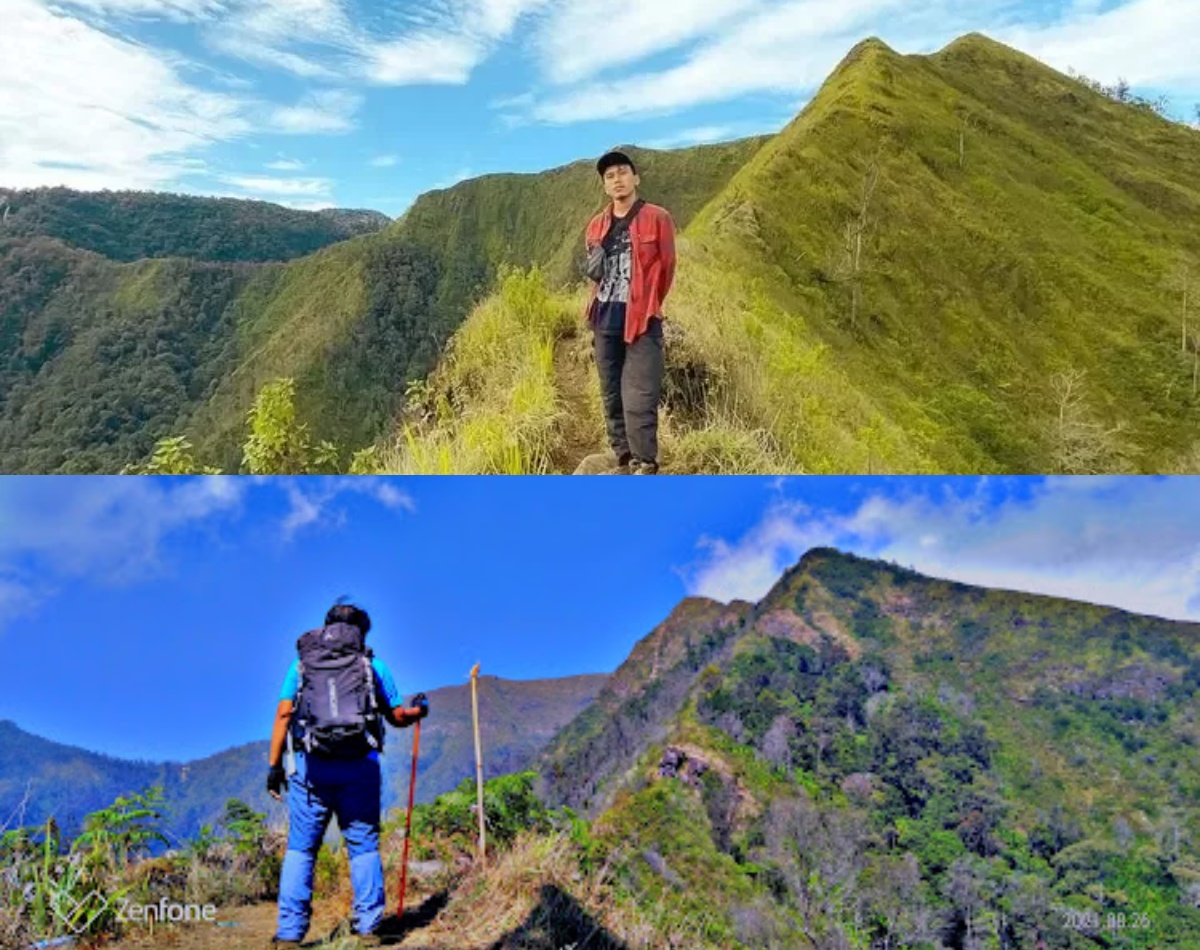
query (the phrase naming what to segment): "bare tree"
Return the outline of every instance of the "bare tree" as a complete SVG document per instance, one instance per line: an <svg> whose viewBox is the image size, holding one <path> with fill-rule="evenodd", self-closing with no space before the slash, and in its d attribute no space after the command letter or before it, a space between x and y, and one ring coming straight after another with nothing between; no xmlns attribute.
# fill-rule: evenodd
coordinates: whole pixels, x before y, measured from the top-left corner
<svg viewBox="0 0 1200 950"><path fill-rule="evenodd" d="M855 213L844 225L840 260L834 270L833 277L836 281L849 284L851 291L851 307L850 326L855 328L862 300L863 280L867 271L864 256L864 243L870 232L873 223L871 215L871 203L878 185L880 174L880 161L882 147L873 157L864 175L860 196Z"/></svg>
<svg viewBox="0 0 1200 950"><path fill-rule="evenodd" d="M1169 274L1167 280L1167 288L1180 294L1181 322L1181 351L1186 354L1189 331L1188 323L1190 291L1194 282L1194 265L1185 253L1180 253L1176 266Z"/></svg>
<svg viewBox="0 0 1200 950"><path fill-rule="evenodd" d="M970 857L960 857L953 862L948 871L943 887L943 893L952 903L957 913L961 915L966 927L966 942L968 946L975 942L975 925L980 914L987 906L984 875Z"/></svg>
<svg viewBox="0 0 1200 950"><path fill-rule="evenodd" d="M1191 331L1191 339L1193 358L1193 367L1192 394L1194 398L1200 390L1200 329L1196 329Z"/></svg>
<svg viewBox="0 0 1200 950"><path fill-rule="evenodd" d="M1050 386L1057 412L1050 434L1052 463L1059 474L1100 474L1110 470L1119 453L1116 437L1123 429L1123 425L1107 428L1092 417L1087 407L1084 383L1086 376L1085 371L1072 368L1055 374L1051 379Z"/></svg>

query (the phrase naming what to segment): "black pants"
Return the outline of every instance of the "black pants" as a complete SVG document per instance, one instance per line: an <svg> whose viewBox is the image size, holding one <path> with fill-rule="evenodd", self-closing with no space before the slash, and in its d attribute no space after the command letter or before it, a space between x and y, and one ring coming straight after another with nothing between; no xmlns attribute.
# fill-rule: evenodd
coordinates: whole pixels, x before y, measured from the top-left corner
<svg viewBox="0 0 1200 950"><path fill-rule="evenodd" d="M664 370L664 355L661 319L655 318L650 321L648 331L631 344L626 344L622 336L596 333L594 339L594 348L610 445L618 458L629 453L638 461L658 463L657 425Z"/></svg>

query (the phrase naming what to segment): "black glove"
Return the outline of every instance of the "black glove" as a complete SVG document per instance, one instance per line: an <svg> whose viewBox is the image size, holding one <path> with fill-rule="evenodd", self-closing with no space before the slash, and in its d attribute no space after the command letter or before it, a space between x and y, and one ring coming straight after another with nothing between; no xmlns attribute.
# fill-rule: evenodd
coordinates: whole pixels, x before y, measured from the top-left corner
<svg viewBox="0 0 1200 950"><path fill-rule="evenodd" d="M288 783L285 771L282 765L276 765L269 768L268 776L266 786L269 793L275 795L280 795L287 790Z"/></svg>
<svg viewBox="0 0 1200 950"><path fill-rule="evenodd" d="M410 706L420 709L420 718L424 718L428 716L429 712L429 702L425 693L421 692L412 697L410 701Z"/></svg>

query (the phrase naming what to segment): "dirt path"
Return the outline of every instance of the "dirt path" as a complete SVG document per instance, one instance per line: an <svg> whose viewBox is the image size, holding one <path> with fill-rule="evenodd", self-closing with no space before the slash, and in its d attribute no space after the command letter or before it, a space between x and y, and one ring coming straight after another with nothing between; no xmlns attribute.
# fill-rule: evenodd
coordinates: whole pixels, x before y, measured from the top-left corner
<svg viewBox="0 0 1200 950"><path fill-rule="evenodd" d="M269 902L217 911L216 923L193 923L151 928L148 923L144 930L113 943L104 944L104 950L236 950L267 950L276 931L277 904ZM314 906L313 921L303 946L328 950L351 949L358 943L349 939L348 908L333 901L318 902ZM424 898L414 898L414 904L401 921L392 914L385 918L382 928L390 942L415 949L420 943L414 932L428 924L444 904L444 896L437 895Z"/></svg>
<svg viewBox="0 0 1200 950"><path fill-rule="evenodd" d="M555 472L574 473L585 459L604 451L602 433L598 435L588 398L589 373L593 371L589 351L581 334L561 339L556 343L554 360L556 385L567 412L567 420L553 459Z"/></svg>

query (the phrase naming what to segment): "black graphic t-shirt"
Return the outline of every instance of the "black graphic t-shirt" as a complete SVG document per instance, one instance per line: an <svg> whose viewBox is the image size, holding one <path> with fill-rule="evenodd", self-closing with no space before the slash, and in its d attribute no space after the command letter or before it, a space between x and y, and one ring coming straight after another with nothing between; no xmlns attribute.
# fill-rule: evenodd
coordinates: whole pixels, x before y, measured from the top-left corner
<svg viewBox="0 0 1200 950"><path fill-rule="evenodd" d="M598 288L594 314L594 326L597 332L609 335L623 335L625 328L625 319L630 287L632 263L632 247L629 226L637 207L621 218L614 216L609 230L602 242L605 250L605 272Z"/></svg>

